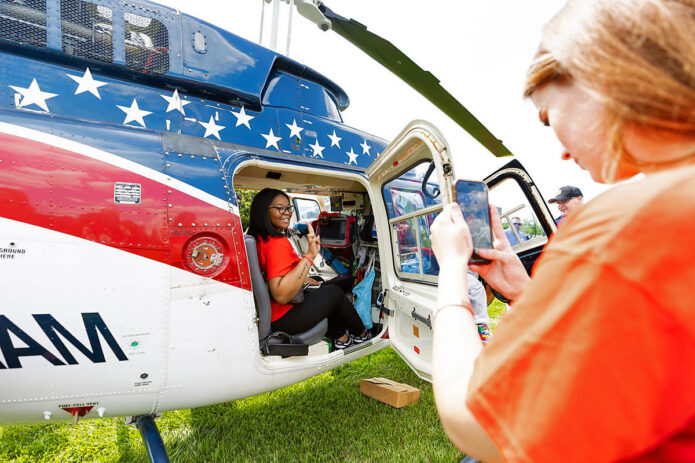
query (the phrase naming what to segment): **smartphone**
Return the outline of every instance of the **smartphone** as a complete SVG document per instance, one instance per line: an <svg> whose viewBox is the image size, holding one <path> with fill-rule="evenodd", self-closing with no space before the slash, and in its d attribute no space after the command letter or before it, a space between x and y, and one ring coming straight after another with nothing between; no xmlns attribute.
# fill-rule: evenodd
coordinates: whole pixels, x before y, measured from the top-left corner
<svg viewBox="0 0 695 463"><path fill-rule="evenodd" d="M484 182L464 180L458 180L455 185L456 196L456 200L462 211L465 220L469 228L473 243L474 249L488 249L492 248L492 235L487 186ZM482 258L474 252L469 263L482 264L489 263L490 261Z"/></svg>

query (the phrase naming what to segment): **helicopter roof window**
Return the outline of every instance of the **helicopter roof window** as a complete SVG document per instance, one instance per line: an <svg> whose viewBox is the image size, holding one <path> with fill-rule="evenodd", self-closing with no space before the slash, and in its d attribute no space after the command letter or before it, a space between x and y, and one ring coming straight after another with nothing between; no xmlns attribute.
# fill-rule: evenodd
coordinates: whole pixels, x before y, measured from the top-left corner
<svg viewBox="0 0 695 463"><path fill-rule="evenodd" d="M61 0L62 43L63 51L68 54L85 58L108 62L113 62L112 19L112 10L106 7L99 6L80 0Z"/></svg>
<svg viewBox="0 0 695 463"><path fill-rule="evenodd" d="M169 35L166 27L161 21L132 13L124 13L125 27L126 68L151 74L161 75L167 73L169 69Z"/></svg>
<svg viewBox="0 0 695 463"><path fill-rule="evenodd" d="M46 27L46 0L0 0L0 39L3 39L30 45L41 47L45 47L47 38Z"/></svg>

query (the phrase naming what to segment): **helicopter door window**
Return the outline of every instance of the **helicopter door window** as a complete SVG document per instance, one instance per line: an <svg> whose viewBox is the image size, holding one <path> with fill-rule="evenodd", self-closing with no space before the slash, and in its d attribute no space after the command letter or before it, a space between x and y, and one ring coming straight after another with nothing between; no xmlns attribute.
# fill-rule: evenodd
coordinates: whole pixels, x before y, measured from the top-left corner
<svg viewBox="0 0 695 463"><path fill-rule="evenodd" d="M436 217L442 208L441 196L431 194L432 191L438 191L438 184L436 176L431 176L426 182L425 187L429 195L423 193L423 183L430 163L424 161L395 179L385 184L382 191L386 205L394 248L394 253L396 272L401 279L435 282L439 271L438 264L431 248L430 227Z"/></svg>
<svg viewBox="0 0 695 463"><path fill-rule="evenodd" d="M113 62L112 21L112 9L80 0L61 0L61 17L62 45L63 51L67 54L105 62Z"/></svg>
<svg viewBox="0 0 695 463"><path fill-rule="evenodd" d="M47 42L46 21L46 0L0 0L0 39L6 40L39 47L45 47Z"/></svg>
<svg viewBox="0 0 695 463"><path fill-rule="evenodd" d="M132 13L124 13L125 29L126 68L150 74L162 75L169 71L169 38L166 26L161 21Z"/></svg>
<svg viewBox="0 0 695 463"><path fill-rule="evenodd" d="M298 221L306 223L312 221L317 220L321 211L318 202L315 200L309 199L295 198L294 201L295 209Z"/></svg>
<svg viewBox="0 0 695 463"><path fill-rule="evenodd" d="M515 251L519 252L545 244L548 239L537 216L516 180L508 178L498 183L491 188L489 193L490 203L497 207L507 238Z"/></svg>

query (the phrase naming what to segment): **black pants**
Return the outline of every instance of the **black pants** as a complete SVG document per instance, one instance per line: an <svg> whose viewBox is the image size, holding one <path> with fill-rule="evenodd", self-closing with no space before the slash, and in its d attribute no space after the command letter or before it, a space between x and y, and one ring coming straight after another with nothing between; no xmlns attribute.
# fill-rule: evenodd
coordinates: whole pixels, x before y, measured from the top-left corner
<svg viewBox="0 0 695 463"><path fill-rule="evenodd" d="M327 285L317 289L305 291L304 302L293 306L287 313L271 324L273 331L283 331L290 334L295 334L303 332L315 326L324 318L328 318L328 327L327 336L332 339L339 338L345 333L346 328L351 334L360 335L364 330L363 323L350 301L346 298L345 293L338 285Z"/></svg>

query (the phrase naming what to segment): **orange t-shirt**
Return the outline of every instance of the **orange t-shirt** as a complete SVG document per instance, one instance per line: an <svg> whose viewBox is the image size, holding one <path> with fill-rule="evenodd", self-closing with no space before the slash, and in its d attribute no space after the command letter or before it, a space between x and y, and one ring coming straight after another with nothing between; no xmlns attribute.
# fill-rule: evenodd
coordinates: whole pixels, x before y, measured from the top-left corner
<svg viewBox="0 0 695 463"><path fill-rule="evenodd" d="M257 241L257 250L259 265L267 280L277 277L281 277L285 275L293 269L301 259L297 254L289 240L284 237L269 237L265 240L259 237ZM275 321L281 317L292 308L293 304L282 304L274 300L271 294L271 321Z"/></svg>
<svg viewBox="0 0 695 463"><path fill-rule="evenodd" d="M641 180L614 188L585 205L563 223L535 267L531 284L499 325L494 338L477 360L466 403L508 462L695 462L695 299L690 291L695 291L695 166L650 175Z"/></svg>

